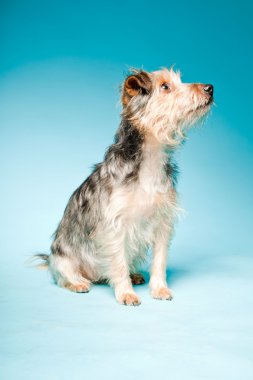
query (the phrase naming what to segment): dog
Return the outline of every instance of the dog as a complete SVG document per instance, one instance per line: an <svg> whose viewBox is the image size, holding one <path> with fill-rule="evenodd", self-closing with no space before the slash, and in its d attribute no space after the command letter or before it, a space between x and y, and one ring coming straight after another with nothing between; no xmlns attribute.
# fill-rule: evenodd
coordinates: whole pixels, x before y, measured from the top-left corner
<svg viewBox="0 0 253 380"><path fill-rule="evenodd" d="M182 83L179 72L165 68L158 71L148 72L141 70L134 70L126 77L121 90L122 110L120 126L116 133L114 142L106 151L103 162L95 165L92 173L76 190L71 196L59 225L55 233L50 255L37 255L49 269L57 285L72 291L84 293L89 291L92 283L107 282L113 287L117 302L126 305L140 305L140 300L131 285L143 283L145 279L138 272L139 265L146 259L147 251L151 246L153 252L149 286L154 299L171 300L173 295L166 282L166 266L167 250L173 234L173 228L178 209L177 202L176 181L178 169L173 159L173 152L185 139L186 131L209 111L213 102L213 88L212 84Z"/></svg>

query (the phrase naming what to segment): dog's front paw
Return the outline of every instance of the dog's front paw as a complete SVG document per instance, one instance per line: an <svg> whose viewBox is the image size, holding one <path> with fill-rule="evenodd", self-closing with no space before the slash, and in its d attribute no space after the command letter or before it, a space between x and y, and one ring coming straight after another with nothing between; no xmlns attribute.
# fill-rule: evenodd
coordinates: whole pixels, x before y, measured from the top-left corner
<svg viewBox="0 0 253 380"><path fill-rule="evenodd" d="M132 293L124 293L118 298L118 302L121 304L127 305L130 306L137 306L141 304L140 300L136 294Z"/></svg>
<svg viewBox="0 0 253 380"><path fill-rule="evenodd" d="M156 299L167 300L172 300L173 298L173 297L172 293L170 289L166 287L162 287L160 288L154 289L151 291L152 297Z"/></svg>

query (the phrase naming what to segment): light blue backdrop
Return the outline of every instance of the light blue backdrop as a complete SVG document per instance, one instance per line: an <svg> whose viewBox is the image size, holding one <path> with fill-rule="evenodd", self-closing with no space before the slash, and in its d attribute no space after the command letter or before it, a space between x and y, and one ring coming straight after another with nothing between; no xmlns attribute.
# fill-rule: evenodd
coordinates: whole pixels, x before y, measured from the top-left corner
<svg viewBox="0 0 253 380"><path fill-rule="evenodd" d="M40 379L153 379L194 380L198 379L233 380L253 378L252 349L253 306L252 259L253 132L252 27L253 6L251 1L127 1L123 2L107 1L10 1L0 2L0 33L1 39L0 60L1 204L0 305L1 309L0 376L3 380ZM175 294L174 302L163 302L150 299L147 285L135 289L142 299L142 305L136 309L117 305L111 289L106 286L95 286L88 295L74 294L55 287L47 273L25 268L24 262L28 256L36 252L49 250L50 238L60 219L69 196L88 174L92 165L102 159L104 151L111 141L118 124L120 111L118 87L129 67L133 66L151 70L174 64L182 71L184 81L214 83L216 105L204 126L191 132L187 144L176 154L180 165L179 191L186 216L179 222L169 257L168 281Z"/></svg>

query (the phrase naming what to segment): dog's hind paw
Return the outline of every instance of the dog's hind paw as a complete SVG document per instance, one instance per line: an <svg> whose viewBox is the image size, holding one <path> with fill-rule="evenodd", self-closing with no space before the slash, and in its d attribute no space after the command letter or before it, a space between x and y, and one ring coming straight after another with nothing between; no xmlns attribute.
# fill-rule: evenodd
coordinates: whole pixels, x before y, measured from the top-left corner
<svg viewBox="0 0 253 380"><path fill-rule="evenodd" d="M71 291L73 292L80 293L85 293L89 292L90 288L88 284L68 284L64 286L66 287L64 288L66 288Z"/></svg>

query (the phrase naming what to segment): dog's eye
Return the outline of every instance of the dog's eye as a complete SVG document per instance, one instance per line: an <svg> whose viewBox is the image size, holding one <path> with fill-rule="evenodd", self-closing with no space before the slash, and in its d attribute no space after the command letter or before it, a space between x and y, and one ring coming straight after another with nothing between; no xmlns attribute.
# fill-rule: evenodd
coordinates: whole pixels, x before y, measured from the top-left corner
<svg viewBox="0 0 253 380"><path fill-rule="evenodd" d="M168 92L171 90L171 87L169 83L166 82L162 84L161 87L162 89Z"/></svg>

